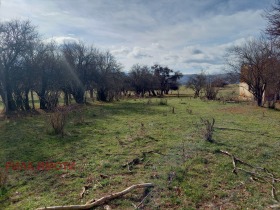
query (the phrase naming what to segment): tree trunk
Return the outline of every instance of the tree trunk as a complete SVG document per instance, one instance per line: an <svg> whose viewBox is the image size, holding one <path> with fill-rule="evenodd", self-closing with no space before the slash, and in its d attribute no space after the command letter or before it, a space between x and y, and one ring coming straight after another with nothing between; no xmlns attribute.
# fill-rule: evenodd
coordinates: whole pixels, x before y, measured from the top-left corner
<svg viewBox="0 0 280 210"><path fill-rule="evenodd" d="M85 103L84 97L84 93L80 91L79 92L73 93L73 96L76 102L76 103L81 104Z"/></svg>
<svg viewBox="0 0 280 210"><path fill-rule="evenodd" d="M31 97L32 105L32 109L35 110L35 106L34 99L33 90L31 90Z"/></svg>
<svg viewBox="0 0 280 210"><path fill-rule="evenodd" d="M198 96L200 95L199 92L201 91L195 90L194 98L200 97Z"/></svg>
<svg viewBox="0 0 280 210"><path fill-rule="evenodd" d="M8 109L6 110L11 111L16 111L16 104L14 99L12 95L12 93L8 84L7 89L7 101L8 107L7 105Z"/></svg>
<svg viewBox="0 0 280 210"><path fill-rule="evenodd" d="M94 95L93 97L93 89L91 89L89 90L90 94L90 98L93 99Z"/></svg>
<svg viewBox="0 0 280 210"><path fill-rule="evenodd" d="M67 92L64 92L64 103L67 107L69 104L69 96Z"/></svg>
<svg viewBox="0 0 280 210"><path fill-rule="evenodd" d="M29 95L28 97L29 90L25 91L24 105L25 109L26 110L30 110L29 101Z"/></svg>
<svg viewBox="0 0 280 210"><path fill-rule="evenodd" d="M262 106L263 104L262 105L263 99L262 101L262 96L261 96L257 98L257 104L258 106Z"/></svg>
<svg viewBox="0 0 280 210"><path fill-rule="evenodd" d="M43 93L39 94L38 93L40 104L40 109L45 110L47 109L47 105L46 101L45 94L41 94Z"/></svg>
<svg viewBox="0 0 280 210"><path fill-rule="evenodd" d="M7 91L6 90L4 94L5 94L4 98L5 96L5 101L4 99L5 105L5 110L7 114L9 111L8 99L7 95Z"/></svg>
<svg viewBox="0 0 280 210"><path fill-rule="evenodd" d="M101 88L102 89L98 89L97 94L97 100L102 101L107 101L107 92L106 94L107 91L105 89Z"/></svg>

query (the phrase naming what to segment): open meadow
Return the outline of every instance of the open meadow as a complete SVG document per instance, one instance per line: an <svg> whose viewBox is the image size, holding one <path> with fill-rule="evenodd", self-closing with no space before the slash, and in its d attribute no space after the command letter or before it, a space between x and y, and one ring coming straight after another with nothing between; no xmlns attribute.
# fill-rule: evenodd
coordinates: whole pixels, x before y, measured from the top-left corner
<svg viewBox="0 0 280 210"><path fill-rule="evenodd" d="M78 210L82 209L111 210L251 210L280 209L280 0L199 1L183 0L126 1L84 0L77 1L65 0L60 1L0 0L0 210Z"/></svg>
<svg viewBox="0 0 280 210"><path fill-rule="evenodd" d="M279 179L280 175L280 155L279 151L280 143L280 112L244 103L225 103L217 101L206 101L184 97L174 97L134 99L127 99L112 103L105 103L95 102L90 105L77 106L67 114L66 125L63 136L54 134L49 123L49 117L50 113L38 112L21 117L14 117L2 119L0 123L0 157L2 170L0 180L1 187L0 196L0 206L5 209L34 209L46 206L60 205L83 204L92 199L98 199L105 195L123 190L130 185L149 182L155 185L149 192L140 189L107 203L113 209L133 209L142 202L139 208L148 209L264 209L274 204L280 189ZM41 162L75 162L75 170L13 170L11 166L6 170L7 162L30 162L34 164ZM215 119L213 137L214 143L204 140L205 126L200 119ZM220 151L226 151L235 156L234 158ZM233 161L237 165L233 174Z"/></svg>

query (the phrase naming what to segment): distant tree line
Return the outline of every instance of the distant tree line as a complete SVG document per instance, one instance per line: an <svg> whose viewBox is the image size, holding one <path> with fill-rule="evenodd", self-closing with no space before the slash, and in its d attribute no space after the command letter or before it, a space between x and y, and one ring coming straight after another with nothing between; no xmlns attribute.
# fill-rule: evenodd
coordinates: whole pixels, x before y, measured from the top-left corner
<svg viewBox="0 0 280 210"><path fill-rule="evenodd" d="M130 86L138 95L142 95L142 96L147 93L151 96L155 96L158 95L163 96L164 94L168 94L170 90L177 90L179 89L179 85L178 81L182 76L182 75L179 71L175 72L171 69L170 68L161 66L157 64L153 65L150 69L148 66L142 66L138 64L137 64L133 66L132 67L128 76L130 82Z"/></svg>
<svg viewBox="0 0 280 210"><path fill-rule="evenodd" d="M208 99L209 100L213 100L217 99L217 96L220 89L229 84L229 75L226 74L222 75L207 75L203 70L201 73L197 74L191 76L187 82L186 85L187 88L191 88L194 92L194 98L200 97L204 97Z"/></svg>
<svg viewBox="0 0 280 210"><path fill-rule="evenodd" d="M6 112L20 110L29 110L34 108L34 95L38 96L41 109L46 109L50 110L57 106L59 97L63 95L65 105L69 104L72 97L78 105L86 102L86 91L92 98L95 92L97 100L104 101L111 101L117 99L122 95L126 95L130 91L134 91L136 95L143 96L146 94L153 95L159 95L168 94L169 90L174 90L178 89L178 79L182 76L180 72L174 72L170 68L157 65L150 67L146 66L134 65L128 74L122 71L122 66L109 51L104 52L92 46L89 46L82 42L66 42L59 46L55 41L50 42L42 41L36 27L29 21L14 20L0 23L0 95L4 105Z"/></svg>

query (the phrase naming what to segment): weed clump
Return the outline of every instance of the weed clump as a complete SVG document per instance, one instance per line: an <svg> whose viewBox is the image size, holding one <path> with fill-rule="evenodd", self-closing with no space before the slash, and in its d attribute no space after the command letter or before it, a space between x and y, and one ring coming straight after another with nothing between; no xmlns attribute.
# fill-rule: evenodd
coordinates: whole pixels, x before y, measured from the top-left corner
<svg viewBox="0 0 280 210"><path fill-rule="evenodd" d="M64 128L66 124L67 118L67 112L61 111L57 111L55 112L50 114L49 122L51 126L52 127L55 134L59 134L63 135L64 133Z"/></svg>
<svg viewBox="0 0 280 210"><path fill-rule="evenodd" d="M205 128L203 130L203 134L206 141L213 143L214 141L212 137L214 132L214 128L215 120L216 119L212 118L212 123L210 120L201 118L201 122L204 124Z"/></svg>
<svg viewBox="0 0 280 210"><path fill-rule="evenodd" d="M167 105L167 99L162 99L161 97L159 104L160 105Z"/></svg>
<svg viewBox="0 0 280 210"><path fill-rule="evenodd" d="M149 98L147 101L147 105L151 105L152 104L152 100Z"/></svg>
<svg viewBox="0 0 280 210"><path fill-rule="evenodd" d="M0 190L4 189L6 186L8 178L8 174L6 170L5 169L1 169L0 167Z"/></svg>

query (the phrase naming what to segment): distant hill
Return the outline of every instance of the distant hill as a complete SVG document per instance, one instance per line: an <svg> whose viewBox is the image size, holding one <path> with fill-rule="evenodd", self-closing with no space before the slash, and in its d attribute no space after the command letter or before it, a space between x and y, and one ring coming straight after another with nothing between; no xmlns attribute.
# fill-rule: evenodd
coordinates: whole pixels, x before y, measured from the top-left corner
<svg viewBox="0 0 280 210"><path fill-rule="evenodd" d="M225 74L217 74L207 75L207 77L211 79L212 78L218 77L223 78L229 83L232 84L238 83L240 81L234 81L230 80L230 78L228 74L224 73ZM188 82L191 77L196 75L198 74L185 74L185 76L184 74L182 78L179 79L181 80L177 81L182 85L184 85Z"/></svg>
<svg viewBox="0 0 280 210"><path fill-rule="evenodd" d="M182 79L181 77L180 80L178 82L183 85L187 83L190 78L195 75L197 74L185 74L187 75L183 75Z"/></svg>

